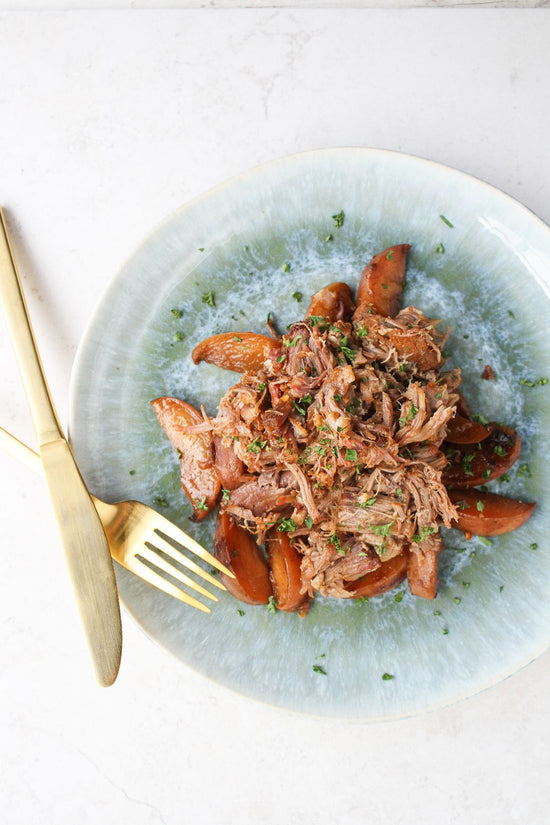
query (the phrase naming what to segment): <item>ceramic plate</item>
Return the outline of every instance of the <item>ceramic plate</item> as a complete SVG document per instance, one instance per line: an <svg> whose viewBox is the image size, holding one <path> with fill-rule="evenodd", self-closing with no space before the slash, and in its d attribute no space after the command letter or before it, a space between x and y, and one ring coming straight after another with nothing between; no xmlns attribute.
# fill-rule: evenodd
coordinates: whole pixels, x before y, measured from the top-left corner
<svg viewBox="0 0 550 825"><path fill-rule="evenodd" d="M412 598L405 587L365 603L317 598L306 618L241 604L226 594L208 616L185 606L117 568L120 591L126 607L148 635L193 669L244 695L291 710L318 715L370 719L395 718L453 702L503 679L547 649L550 637L550 557L545 539L550 527L545 493L550 487L548 422L550 409L550 386L542 383L550 368L550 230L529 211L496 189L456 171L415 157L366 149L332 149L297 155L250 171L186 205L154 230L115 278L99 306L78 352L72 390L70 430L78 462L92 491L104 499L136 498L152 504L211 548L215 517L198 526L188 520L191 511L179 484L177 458L160 429L148 402L159 395L176 395L214 414L219 397L237 378L211 365L193 366L189 352L204 336L224 331L262 331L269 312L280 330L304 313L310 294L331 281L342 280L356 286L364 264L377 252L394 243L412 243L404 301L451 325L449 366L463 367L463 389L475 413L518 427L523 443L522 457L507 479L491 483L492 490L539 503L534 517L519 531L487 541L447 530L439 594L435 602ZM484 365L491 364L496 380L481 379ZM342 227L332 218L343 209L345 217Z"/></svg>

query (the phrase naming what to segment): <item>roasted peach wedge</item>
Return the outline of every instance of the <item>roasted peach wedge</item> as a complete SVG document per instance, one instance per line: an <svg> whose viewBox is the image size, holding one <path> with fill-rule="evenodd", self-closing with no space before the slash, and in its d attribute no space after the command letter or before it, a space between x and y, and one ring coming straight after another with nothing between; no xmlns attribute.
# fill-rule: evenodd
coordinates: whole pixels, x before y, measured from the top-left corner
<svg viewBox="0 0 550 825"><path fill-rule="evenodd" d="M448 457L449 462L442 475L442 479L447 487L474 487L496 479L508 471L518 459L521 451L521 442L518 434L514 429L492 422L483 428L489 432L483 439L475 443L466 441L462 443L444 444L444 450ZM454 438L460 437L455 434Z"/></svg>
<svg viewBox="0 0 550 825"><path fill-rule="evenodd" d="M412 595L427 599L436 599L439 582L438 572L440 555L443 550L443 542L439 536L435 536L410 548L407 572L407 577L410 591Z"/></svg>
<svg viewBox="0 0 550 825"><path fill-rule="evenodd" d="M457 509L456 527L474 535L483 536L495 536L510 532L522 526L532 515L536 507L536 503L524 502L507 497L492 493L464 489L449 491L449 497Z"/></svg>
<svg viewBox="0 0 550 825"><path fill-rule="evenodd" d="M464 417L458 413L454 418L449 421L447 425L447 429L446 440L453 444L460 445L470 445L479 443L488 437L491 433L491 429L477 421Z"/></svg>
<svg viewBox="0 0 550 825"><path fill-rule="evenodd" d="M219 477L213 464L212 441L210 433L185 433L186 427L203 423L203 417L193 406L179 399L171 397L160 397L150 402L162 427L180 458L180 482L193 507L193 520L200 521L215 507L221 488Z"/></svg>
<svg viewBox="0 0 550 825"><path fill-rule="evenodd" d="M217 518L214 545L214 555L221 562L234 574L235 580L221 573L221 580L229 592L239 600L252 605L267 604L273 593L268 566L262 553L251 534L235 523L227 513L220 511Z"/></svg>
<svg viewBox="0 0 550 825"><path fill-rule="evenodd" d="M266 541L267 557L273 592L278 609L283 611L304 613L309 608L310 598L301 591L301 564L302 556L291 543L287 533L275 529L270 531Z"/></svg>
<svg viewBox="0 0 550 825"><path fill-rule="evenodd" d="M405 551L383 563L376 569L357 580L346 584L346 589L353 593L353 598L371 598L382 594L398 586L407 577L408 559L409 552Z"/></svg>
<svg viewBox="0 0 550 825"><path fill-rule="evenodd" d="M339 320L348 320L355 308L352 293L350 287L346 284L342 282L335 282L330 284L313 295L304 317L306 320L311 317L323 317L333 323Z"/></svg>
<svg viewBox="0 0 550 825"><path fill-rule="evenodd" d="M373 257L363 271L357 291L357 308L354 315L354 320L359 320L374 309L378 314L393 317L399 311L408 254L411 248L409 244L400 244L389 248Z"/></svg>
<svg viewBox="0 0 550 825"><path fill-rule="evenodd" d="M230 371L241 373L260 370L269 356L275 358L281 353L281 341L265 335L249 332L229 332L208 337L196 346L192 353L192 358L195 364L204 361Z"/></svg>

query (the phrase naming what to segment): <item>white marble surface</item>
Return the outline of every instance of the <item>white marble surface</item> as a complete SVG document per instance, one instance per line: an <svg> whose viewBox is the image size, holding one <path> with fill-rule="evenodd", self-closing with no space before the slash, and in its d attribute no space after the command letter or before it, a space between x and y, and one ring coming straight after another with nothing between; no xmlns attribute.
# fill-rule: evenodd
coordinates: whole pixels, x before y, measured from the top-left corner
<svg viewBox="0 0 550 825"><path fill-rule="evenodd" d="M71 366L76 347L100 293L131 250L164 215L194 195L257 162L319 146L357 145L390 148L428 157L468 171L511 193L550 223L550 49L550 12L543 10L342 10L224 10L0 13L0 201L6 208L36 331L58 410L65 421ZM11 459L0 455L3 572L0 581L0 616L2 624L0 808L5 825L160 825L242 823L387 823L541 825L549 820L550 653L498 686L454 707L406 721L369 725L298 717L250 703L190 672L143 636L126 614L123 663L117 683L105 691L93 682L42 481ZM0 329L2 424L30 442L33 429L3 325Z"/></svg>

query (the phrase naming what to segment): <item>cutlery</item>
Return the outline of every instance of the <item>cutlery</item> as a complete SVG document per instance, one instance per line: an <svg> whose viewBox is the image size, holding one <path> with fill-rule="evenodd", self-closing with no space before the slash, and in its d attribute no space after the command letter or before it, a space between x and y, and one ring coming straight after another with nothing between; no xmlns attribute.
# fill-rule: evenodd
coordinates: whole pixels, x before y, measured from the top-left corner
<svg viewBox="0 0 550 825"><path fill-rule="evenodd" d="M227 588L182 552L183 546L216 569L233 578L234 574L191 537L153 509L138 501L125 501L110 504L91 496L103 524L112 557L127 569L157 588L187 604L205 612L210 612L209 608L170 582L162 574L168 574L172 578L211 599L217 601L213 595L179 569L182 565L204 580L222 590ZM42 471L39 455L5 430L0 427L0 447L25 463L36 472Z"/></svg>
<svg viewBox="0 0 550 825"><path fill-rule="evenodd" d="M122 632L119 601L113 564L102 524L75 462L58 420L49 391L36 345L3 214L0 207L0 301L22 376L33 419L43 467L83 627L90 651L96 678L100 685L109 686L115 681L120 665L122 646Z"/></svg>

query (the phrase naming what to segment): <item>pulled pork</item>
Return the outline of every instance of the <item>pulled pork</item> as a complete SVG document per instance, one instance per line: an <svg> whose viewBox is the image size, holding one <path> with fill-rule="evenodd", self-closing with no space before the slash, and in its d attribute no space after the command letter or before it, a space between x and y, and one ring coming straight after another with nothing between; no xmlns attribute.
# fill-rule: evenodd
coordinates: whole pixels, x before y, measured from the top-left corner
<svg viewBox="0 0 550 825"><path fill-rule="evenodd" d="M221 509L262 543L271 528L287 532L301 555L302 592L347 598L354 595L353 584L394 557L407 552L423 553L438 545L440 523L450 527L457 514L440 476L448 461L440 448L459 401L460 370L442 371L445 335L415 307L405 308L392 318L377 314L371 306L355 314L350 322L313 315L291 326L278 349L268 356L260 369L246 374L221 400L217 416L200 426L213 432L219 477L228 479Z"/></svg>

